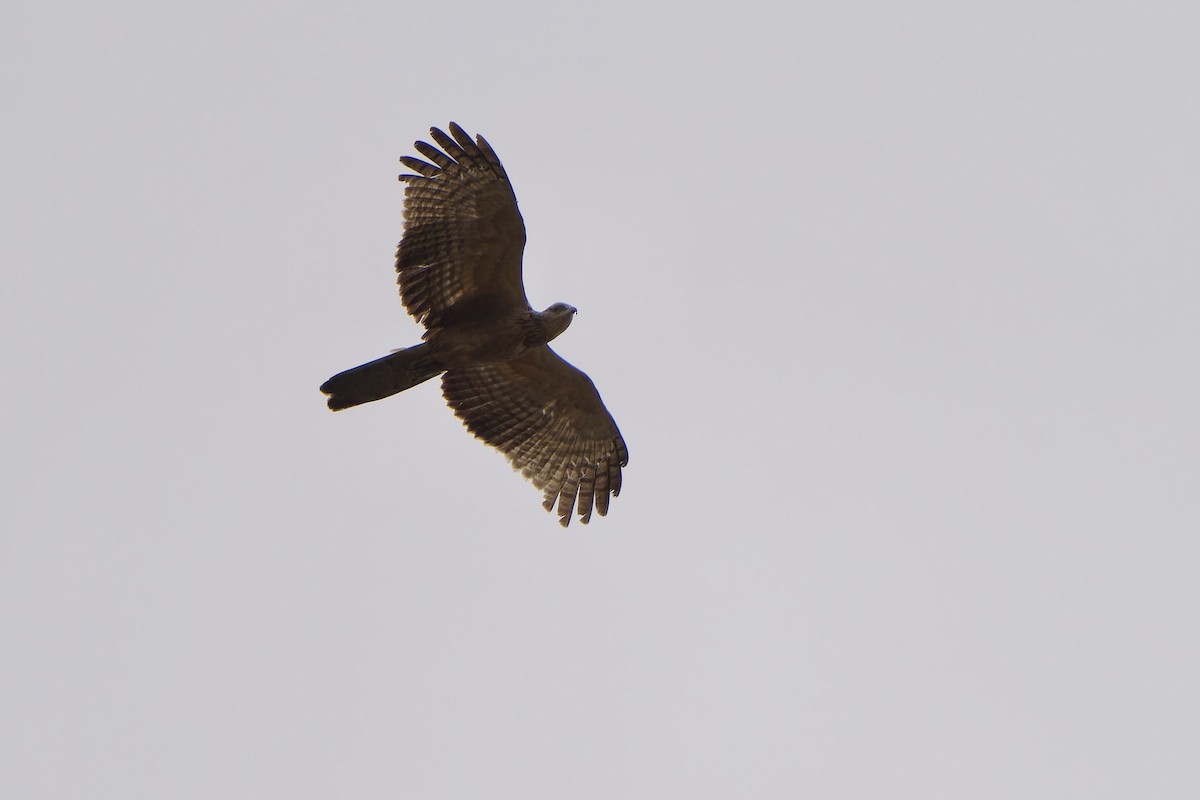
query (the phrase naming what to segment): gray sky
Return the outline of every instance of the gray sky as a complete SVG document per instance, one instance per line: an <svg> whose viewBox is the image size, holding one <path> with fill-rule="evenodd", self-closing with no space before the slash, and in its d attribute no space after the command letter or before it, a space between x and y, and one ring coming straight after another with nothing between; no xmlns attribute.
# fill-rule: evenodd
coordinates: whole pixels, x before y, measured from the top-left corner
<svg viewBox="0 0 1200 800"><path fill-rule="evenodd" d="M1151 3L860 3L782 10L785 4L457 4L106 4L17 2L0 30L4 287L0 295L3 499L0 516L0 795L6 798L1006 798L1188 798L1200 795L1200 542L1200 352L1200 111L1195 6ZM432 382L378 404L330 415L316 387L333 373L418 341L395 293L392 254L401 230L400 155L451 119L489 138L511 174L529 231L525 283L536 307L566 300L582 311L555 349L592 376L631 447L624 491L607 518L561 530L531 487L460 427Z"/></svg>

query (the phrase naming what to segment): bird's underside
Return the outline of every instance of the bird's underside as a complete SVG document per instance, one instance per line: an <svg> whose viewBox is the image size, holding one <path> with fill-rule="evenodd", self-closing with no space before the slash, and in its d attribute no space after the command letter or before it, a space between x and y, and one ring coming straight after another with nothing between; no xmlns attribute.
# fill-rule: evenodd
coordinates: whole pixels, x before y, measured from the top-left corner
<svg viewBox="0 0 1200 800"><path fill-rule="evenodd" d="M523 289L521 259L526 235L515 197L502 164L482 135L474 140L452 122L449 135L434 127L430 134L439 147L418 141L414 148L429 161L406 156L400 161L415 174L405 174L404 234L395 257L401 297L407 310L426 327L423 343L337 374L320 387L333 411L385 398L441 374L444 399L473 434L506 455L513 467L543 492L545 509L556 509L561 525L568 525L574 511L586 525L594 509L602 517L621 488L621 470L629 460L624 440L589 377L558 356L547 344L568 327L576 309L560 302L539 313L530 308Z"/></svg>

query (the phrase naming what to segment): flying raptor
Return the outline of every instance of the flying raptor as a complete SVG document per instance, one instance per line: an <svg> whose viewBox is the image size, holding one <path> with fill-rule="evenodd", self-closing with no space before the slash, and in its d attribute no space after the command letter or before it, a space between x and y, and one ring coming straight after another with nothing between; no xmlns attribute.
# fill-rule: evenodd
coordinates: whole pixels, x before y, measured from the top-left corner
<svg viewBox="0 0 1200 800"><path fill-rule="evenodd" d="M498 157L482 135L473 139L452 121L449 134L432 127L431 137L441 149L420 140L413 146L427 161L405 155L399 161L416 174L405 174L404 231L395 259L403 305L426 329L422 343L337 374L320 387L334 411L382 399L441 374L444 399L473 434L501 452L544 496L545 510L556 509L560 524L567 527L575 511L585 525L594 510L602 516L621 489L622 469L628 462L627 446L589 377L556 354L547 344L568 328L577 309L559 302L540 312L531 309L523 287L522 262L526 231L510 181Z"/></svg>

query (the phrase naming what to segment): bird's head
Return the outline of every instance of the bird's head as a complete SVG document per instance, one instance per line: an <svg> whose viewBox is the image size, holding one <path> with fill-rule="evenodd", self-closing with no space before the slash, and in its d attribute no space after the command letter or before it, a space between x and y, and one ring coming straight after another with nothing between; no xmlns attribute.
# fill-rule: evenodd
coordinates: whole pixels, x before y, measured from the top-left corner
<svg viewBox="0 0 1200 800"><path fill-rule="evenodd" d="M574 315L578 312L576 308L568 304L559 302L552 305L539 314L551 340L555 338L569 327Z"/></svg>

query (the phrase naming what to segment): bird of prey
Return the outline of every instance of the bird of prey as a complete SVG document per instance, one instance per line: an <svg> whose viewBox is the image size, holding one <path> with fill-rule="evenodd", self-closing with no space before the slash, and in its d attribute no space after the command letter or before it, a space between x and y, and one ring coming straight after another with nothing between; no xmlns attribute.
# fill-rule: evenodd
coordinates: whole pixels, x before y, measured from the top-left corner
<svg viewBox="0 0 1200 800"><path fill-rule="evenodd" d="M441 374L444 399L473 434L498 450L543 493L546 511L555 508L562 527L568 525L575 510L585 525L594 510L603 516L619 491L628 453L625 442L590 379L547 346L571 324L577 309L560 301L539 312L532 309L524 292L522 269L525 228L510 181L498 157L482 135L473 139L452 121L449 134L433 127L429 134L440 148L419 140L413 146L427 161L405 155L399 161L415 174L403 174L405 229L396 254L399 290L405 308L426 328L422 343L337 374L319 387L335 411L388 397Z"/></svg>

